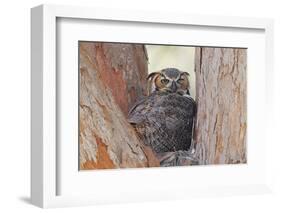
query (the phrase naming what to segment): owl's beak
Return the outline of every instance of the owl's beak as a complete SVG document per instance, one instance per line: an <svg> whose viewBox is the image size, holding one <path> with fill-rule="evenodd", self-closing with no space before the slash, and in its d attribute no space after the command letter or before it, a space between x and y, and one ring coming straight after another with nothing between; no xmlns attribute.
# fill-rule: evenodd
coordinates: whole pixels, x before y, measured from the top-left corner
<svg viewBox="0 0 281 213"><path fill-rule="evenodd" d="M175 82L176 81L172 81L171 90L172 93L175 93L177 90L177 86Z"/></svg>

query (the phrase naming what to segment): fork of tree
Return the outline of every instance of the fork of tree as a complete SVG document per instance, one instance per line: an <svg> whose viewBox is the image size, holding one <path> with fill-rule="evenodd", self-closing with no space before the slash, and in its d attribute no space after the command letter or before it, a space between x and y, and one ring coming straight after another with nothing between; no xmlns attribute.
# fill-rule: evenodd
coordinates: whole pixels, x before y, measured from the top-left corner
<svg viewBox="0 0 281 213"><path fill-rule="evenodd" d="M161 161L166 160L166 165L170 165L168 160L174 157L183 155L182 161L178 161L177 165L246 163L246 53L246 49L230 48L214 48L196 47L195 60L196 90L197 114L195 121L193 149L186 155L179 152L171 153L166 153L166 155L156 156L150 148L141 142L127 120L128 111L140 97L146 95L148 69L147 65L148 61L145 46L138 44L126 44L87 42L79 42L79 80L80 86L79 109L79 151L80 169L99 169L122 168L151 167L159 166Z"/></svg>

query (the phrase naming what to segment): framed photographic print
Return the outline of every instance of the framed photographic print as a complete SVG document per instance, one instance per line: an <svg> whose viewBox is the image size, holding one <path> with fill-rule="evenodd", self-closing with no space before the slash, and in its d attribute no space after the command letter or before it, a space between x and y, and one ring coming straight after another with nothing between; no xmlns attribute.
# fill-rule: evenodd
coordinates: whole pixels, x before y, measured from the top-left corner
<svg viewBox="0 0 281 213"><path fill-rule="evenodd" d="M270 135L271 127L270 116L265 116L272 106L270 92L272 73L272 33L273 27L272 20L266 19L205 16L193 16L185 14L165 14L142 11L127 11L77 7L44 5L32 9L32 127L31 198L33 204L43 207L86 205L100 203L127 202L136 202L146 200L161 200L205 196L261 193L270 192L271 175L270 164Z"/></svg>

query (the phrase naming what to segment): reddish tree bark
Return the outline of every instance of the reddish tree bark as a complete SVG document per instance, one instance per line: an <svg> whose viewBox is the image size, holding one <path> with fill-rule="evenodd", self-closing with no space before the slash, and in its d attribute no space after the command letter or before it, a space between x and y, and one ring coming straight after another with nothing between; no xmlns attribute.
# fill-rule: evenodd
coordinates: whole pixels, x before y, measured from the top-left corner
<svg viewBox="0 0 281 213"><path fill-rule="evenodd" d="M144 95L146 90L147 60L145 52L145 48L143 45L123 44L102 43L90 42L79 42L80 69L80 101L79 105L80 125L80 132L79 136L80 144L80 169L97 169L120 168L140 167L159 166L159 162L152 152L150 148L143 145L139 140L134 131L126 119L128 111L138 98Z"/></svg>
<svg viewBox="0 0 281 213"><path fill-rule="evenodd" d="M147 61L147 57L146 50L144 45L128 44L107 43L91 42L80 42L80 46L83 50L87 52L87 55L98 73L101 81L110 89L113 96L116 102L125 115L127 115L128 111L136 101L139 98L146 94L146 78L148 74Z"/></svg>

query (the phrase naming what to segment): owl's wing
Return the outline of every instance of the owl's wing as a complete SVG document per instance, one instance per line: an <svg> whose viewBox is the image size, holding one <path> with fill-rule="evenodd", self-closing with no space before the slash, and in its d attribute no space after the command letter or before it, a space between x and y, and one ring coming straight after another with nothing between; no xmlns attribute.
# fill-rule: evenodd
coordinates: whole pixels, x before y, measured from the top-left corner
<svg viewBox="0 0 281 213"><path fill-rule="evenodd" d="M132 108L129 112L128 115L128 119L129 123L134 124L140 123L144 120L144 116L140 113L138 112L140 111L136 111L137 108L145 102L145 100L140 100L142 101L137 102Z"/></svg>
<svg viewBox="0 0 281 213"><path fill-rule="evenodd" d="M146 117L147 112L151 109L152 105L152 104L149 97L145 97L136 103L131 109L128 114L128 119L129 123L134 124L138 124L144 122L144 121Z"/></svg>
<svg viewBox="0 0 281 213"><path fill-rule="evenodd" d="M194 117L197 111L197 105L195 101L189 94L184 94L186 95L182 95L187 98L192 106L193 106L194 110Z"/></svg>
<svg viewBox="0 0 281 213"><path fill-rule="evenodd" d="M161 140L162 137L164 136L168 137L167 133L163 130L162 125L163 122L160 122L157 115L159 110L158 106L156 106L159 100L159 95L155 94L157 93L152 93L150 96L146 97L135 104L130 111L128 116L128 120L132 125L135 129L143 143L147 145L151 145L153 149L153 144Z"/></svg>

